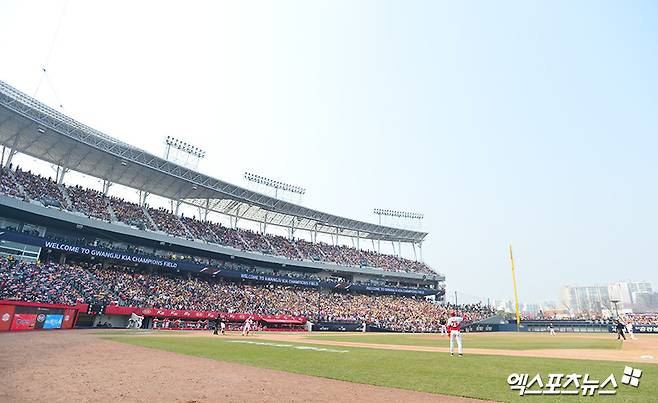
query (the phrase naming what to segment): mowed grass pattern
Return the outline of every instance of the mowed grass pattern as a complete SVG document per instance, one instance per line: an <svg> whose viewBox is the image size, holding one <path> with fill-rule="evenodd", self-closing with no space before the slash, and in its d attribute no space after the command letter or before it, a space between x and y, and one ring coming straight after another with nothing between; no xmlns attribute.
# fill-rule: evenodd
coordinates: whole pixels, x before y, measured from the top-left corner
<svg viewBox="0 0 658 403"><path fill-rule="evenodd" d="M542 374L545 380L548 373L588 373L594 379L603 380L611 373L615 374L619 383L625 363L615 362L476 355L469 354L462 358L452 357L445 353L435 353L344 347L338 348L349 353L337 353L308 350L299 350L289 347L266 346L228 342L232 340L246 341L246 338L154 336L109 336L111 340L195 356L302 374L346 381L427 392L501 401L522 401L538 397L519 397L518 393L510 390L506 381L510 373ZM658 401L658 365L637 365L644 370L640 388L633 388L619 384L618 394L612 397L552 396L540 396L541 401L566 402L605 400L619 402L645 402ZM270 342L260 338L259 342ZM285 342L291 345L305 345ZM332 391L327 391L329 398Z"/></svg>
<svg viewBox="0 0 658 403"><path fill-rule="evenodd" d="M471 333L462 335L464 347L469 348L512 350L564 349L620 349L622 344L616 340L614 335L605 334L595 338L590 335L561 335L553 336L542 334L520 333L512 335L501 333L493 335L489 333L485 334ZM450 344L448 336L432 335L404 334L374 334L347 334L313 335L306 336L306 338L316 340L329 340L333 341L377 344L408 345L438 347L446 347Z"/></svg>

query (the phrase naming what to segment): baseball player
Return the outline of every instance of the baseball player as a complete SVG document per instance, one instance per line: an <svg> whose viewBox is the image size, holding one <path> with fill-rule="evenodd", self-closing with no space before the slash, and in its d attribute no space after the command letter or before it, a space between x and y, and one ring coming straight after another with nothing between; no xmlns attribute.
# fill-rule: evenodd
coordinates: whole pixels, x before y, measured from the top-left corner
<svg viewBox="0 0 658 403"><path fill-rule="evenodd" d="M221 334L224 335L226 334L226 325L224 321L222 320L220 324Z"/></svg>
<svg viewBox="0 0 658 403"><path fill-rule="evenodd" d="M555 336L556 334L554 327L552 323L553 322L549 323L548 328L550 332L551 337L552 336Z"/></svg>
<svg viewBox="0 0 658 403"><path fill-rule="evenodd" d="M617 340L620 340L622 337L624 341L626 338L624 334L625 325L622 323L620 319L617 319L616 322L615 326L618 337Z"/></svg>
<svg viewBox="0 0 658 403"><path fill-rule="evenodd" d="M458 353L460 357L463 357L462 350L462 342L460 330L461 323L463 320L463 318L456 315L455 311L451 311L450 315L451 315L447 322L447 327L450 337L450 352L451 356L454 356L454 343L456 339L458 349Z"/></svg>
<svg viewBox="0 0 658 403"><path fill-rule="evenodd" d="M251 329L251 318L247 318L245 321L243 328L242 335L243 336L248 336Z"/></svg>
<svg viewBox="0 0 658 403"><path fill-rule="evenodd" d="M631 336L629 337L633 340L636 340L636 338L634 335L633 327L633 323L630 321L629 320L626 324L626 332Z"/></svg>

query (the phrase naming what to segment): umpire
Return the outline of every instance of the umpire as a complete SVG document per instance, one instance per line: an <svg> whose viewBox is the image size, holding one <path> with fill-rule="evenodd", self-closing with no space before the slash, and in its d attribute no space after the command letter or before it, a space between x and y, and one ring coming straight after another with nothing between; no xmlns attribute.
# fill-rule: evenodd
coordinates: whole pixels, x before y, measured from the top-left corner
<svg viewBox="0 0 658 403"><path fill-rule="evenodd" d="M213 335L218 335L218 331L220 327L220 324L221 320L219 315L219 313L214 321L214 328Z"/></svg>
<svg viewBox="0 0 658 403"><path fill-rule="evenodd" d="M620 319L617 319L616 322L616 330L618 335L618 339L616 340L620 340L620 338L623 338L625 341L626 339L626 338L624 334L625 325L622 323Z"/></svg>

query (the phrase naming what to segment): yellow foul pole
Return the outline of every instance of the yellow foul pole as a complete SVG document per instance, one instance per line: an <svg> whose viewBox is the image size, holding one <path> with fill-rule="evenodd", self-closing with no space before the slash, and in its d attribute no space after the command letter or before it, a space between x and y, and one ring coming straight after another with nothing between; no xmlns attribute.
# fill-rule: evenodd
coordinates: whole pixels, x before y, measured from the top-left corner
<svg viewBox="0 0 658 403"><path fill-rule="evenodd" d="M516 321L517 327L517 332L518 330L520 325L519 302L517 290L517 286L515 274L515 268L513 255L512 250L512 246L510 243L509 247L509 251L511 263L512 274L514 290L515 304Z"/></svg>

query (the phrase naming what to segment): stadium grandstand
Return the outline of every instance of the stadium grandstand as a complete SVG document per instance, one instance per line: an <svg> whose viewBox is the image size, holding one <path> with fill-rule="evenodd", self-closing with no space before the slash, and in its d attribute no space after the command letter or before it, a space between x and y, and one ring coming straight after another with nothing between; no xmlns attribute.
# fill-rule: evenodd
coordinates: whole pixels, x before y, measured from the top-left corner
<svg viewBox="0 0 658 403"><path fill-rule="evenodd" d="M89 284L99 285L95 292L75 292L69 296L52 290L46 292L60 296L49 303L79 302L161 308L217 310L298 315L324 320L335 319L383 323L384 318L368 317L346 308L337 311L345 314L322 314L322 301L354 300L361 298L398 299L423 306L419 311L432 312L428 304L443 301L445 277L422 261L422 245L427 232L369 223L322 212L225 182L135 147L91 128L45 105L5 83L0 81L0 142L3 146L0 182L0 255L5 257L5 285L21 277L9 268L29 264L38 279L40 271L79 274ZM205 298L183 303L164 303L143 291L138 299L125 297L130 293L108 279L131 275L154 276L150 281L160 284L173 275L182 284L192 280ZM211 289L220 295L237 284L243 287L275 287L270 290L296 290L283 299L302 300L310 298L306 293L313 292L320 301L295 309L272 305L269 310L238 303L232 306L218 304ZM20 153L57 167L53 178L40 175L27 166L17 166L13 158ZM102 191L68 183L63 179L71 171L102 180ZM135 203L107 193L114 183L136 190L139 201ZM171 209L152 207L148 201L153 195L170 201ZM50 299L38 294L13 295L3 292L2 299ZM401 256L402 244L411 245L415 258L409 259ZM379 252L379 243L391 243L394 254ZM191 207L199 213L192 216L183 214L181 205ZM229 225L214 221L211 216L218 214L228 219ZM253 231L243 226L244 222L257 223L261 231ZM285 230L287 236L278 235L268 230L274 227ZM388 329L403 329L401 318ZM318 240L318 234L330 238L331 244ZM351 240L352 247L340 243L339 238ZM419 323L417 329L430 329L429 324ZM150 289L146 281L140 287Z"/></svg>

